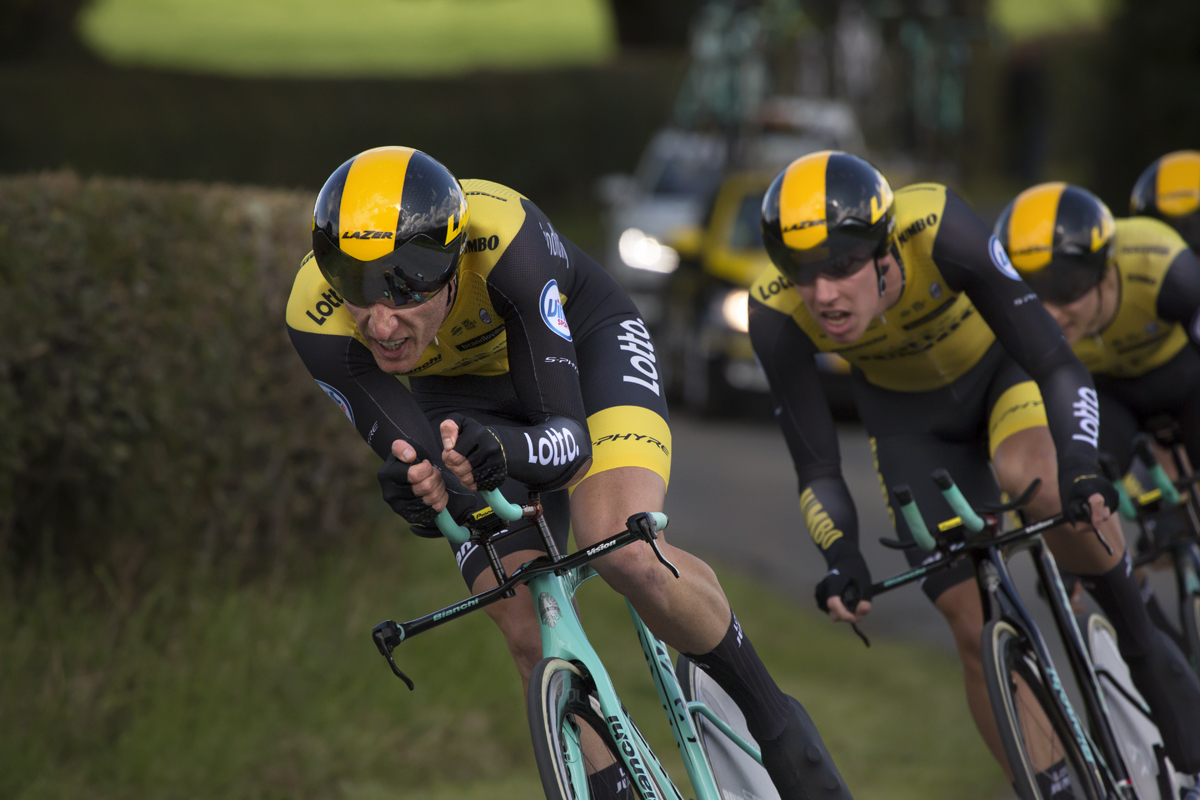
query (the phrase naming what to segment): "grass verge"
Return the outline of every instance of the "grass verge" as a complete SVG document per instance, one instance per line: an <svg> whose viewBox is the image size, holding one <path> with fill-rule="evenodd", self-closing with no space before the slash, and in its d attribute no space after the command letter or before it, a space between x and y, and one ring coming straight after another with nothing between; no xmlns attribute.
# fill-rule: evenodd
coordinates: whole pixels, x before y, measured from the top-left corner
<svg viewBox="0 0 1200 800"><path fill-rule="evenodd" d="M444 545L400 535L390 519L376 533L277 581L263 579L248 587L168 581L137 603L90 595L86 587L46 584L19 603L0 603L0 764L0 796L11 798L322 798L435 800L540 797L519 685L502 639L484 614L476 614L403 644L397 661L418 685L412 694L390 674L369 640L370 627L385 616L416 616L462 597L463 589ZM967 716L957 665L942 654L917 646L880 643L865 651L853 636L728 573L722 580L744 626L785 690L802 699L818 725L857 799L926 800L999 796L1003 777L985 751ZM674 775L682 770L621 599L595 580L580 590L585 621L629 708Z"/></svg>
<svg viewBox="0 0 1200 800"><path fill-rule="evenodd" d="M616 43L608 4L602 0L342 0L258 0L252 3L226 0L98 0L83 13L82 32L89 46L114 63L246 76L420 76L457 74L477 69L506 69L597 64L612 54Z"/></svg>

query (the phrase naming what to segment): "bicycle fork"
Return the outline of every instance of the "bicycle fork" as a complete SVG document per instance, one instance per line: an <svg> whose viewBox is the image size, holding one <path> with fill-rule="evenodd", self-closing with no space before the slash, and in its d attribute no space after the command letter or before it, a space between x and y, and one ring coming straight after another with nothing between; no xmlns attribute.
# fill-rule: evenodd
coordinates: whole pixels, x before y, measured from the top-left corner
<svg viewBox="0 0 1200 800"><path fill-rule="evenodd" d="M998 548L990 547L987 558L978 561L977 568L986 619L1006 617L1019 629L1035 653L1047 679L1047 686L1062 715L1068 722L1091 774L1090 778L1095 786L1104 788L1105 795L1114 787L1119 797L1133 800L1130 781L1115 778L1108 764L1077 716L1066 693L1043 636L1019 599L1017 591ZM1068 613L1066 627L1060 617L1060 603L1069 609L1069 601L1054 564L1053 557L1042 543L1032 543L1026 546L1032 550L1038 573L1046 586L1058 598L1050 603L1070 658L1076 658L1071 653L1082 645L1082 637L1074 620ZM1085 666L1095 688L1095 677L1089 661ZM1089 688L1080 686L1087 703ZM1108 733L1107 727L1101 727L1102 733Z"/></svg>
<svg viewBox="0 0 1200 800"><path fill-rule="evenodd" d="M615 689L597 654L587 638L575 609L574 596L578 586L597 574L589 567L567 570L563 575L551 574L537 576L529 584L538 614L544 657L562 659L580 666L595 687L601 714L617 747L629 777L639 788L646 800L684 800L644 739L616 694ZM720 800L719 795L714 795L697 800ZM672 794L663 798L659 792Z"/></svg>

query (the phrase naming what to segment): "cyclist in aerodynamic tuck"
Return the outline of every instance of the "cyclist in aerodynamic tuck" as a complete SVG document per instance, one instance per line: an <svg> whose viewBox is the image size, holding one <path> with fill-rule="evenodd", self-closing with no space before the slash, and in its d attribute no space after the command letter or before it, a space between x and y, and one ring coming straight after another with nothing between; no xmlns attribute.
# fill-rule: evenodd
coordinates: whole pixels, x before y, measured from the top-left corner
<svg viewBox="0 0 1200 800"><path fill-rule="evenodd" d="M866 161L845 153L825 151L797 159L776 177L763 199L763 239L773 264L751 287L750 328L754 348L769 378L776 412L798 474L801 512L830 570L816 588L817 603L834 621L855 622L869 612L871 577L859 548L856 511L842 476L835 429L818 381L814 355L834 351L852 363L855 404L870 436L883 486L909 484L930 525L954 515L928 476L937 467L948 469L972 505L998 504L1002 490L1015 497L1036 477L1044 483L1025 511L1038 520L1068 508L1080 522L1045 534L1059 563L1089 580L1092 593L1117 628L1120 638L1146 642L1152 629L1129 569L1115 509L1116 492L1097 470L1098 406L1090 377L983 222L947 187L924 182L893 193L884 177ZM968 559L926 580L922 587L952 628L963 667L969 707L981 735L999 763L1008 768L988 698L981 662L982 609ZM1155 718L1172 738L1171 757L1184 756L1187 724L1167 698L1188 696L1195 688L1173 672L1179 663L1148 643L1149 658L1139 687L1152 682L1171 689L1152 691ZM1069 792L1058 779L1067 773L1060 763L1038 775L1039 784ZM885 488L895 524L902 541L913 537ZM856 585L863 600L848 610L840 599L848 585ZM919 563L926 554L908 548L910 563Z"/></svg>
<svg viewBox="0 0 1200 800"><path fill-rule="evenodd" d="M431 535L435 513L445 507L460 523L476 509L472 490L499 488L512 502L525 502L530 491L540 492L549 523L563 553L569 528L583 549L620 531L634 513L661 510L669 477L671 437L653 343L632 302L597 264L557 231L533 202L507 187L481 180L460 181L422 151L383 146L359 154L334 171L316 199L312 252L302 263L288 303L287 322L292 342L315 379L385 462L378 473L385 500L422 535ZM735 700L762 749L764 765L783 798L847 798L851 797L806 712L777 687L737 621L712 571L704 562L660 540L663 553L682 573L676 580L644 543L634 543L592 564L612 587L627 597L654 633L696 662ZM486 607L503 633L524 684L541 655L540 634L530 593L522 586L515 597ZM453 554L472 593L496 585L484 553L468 543ZM533 530L496 543L509 571L544 553ZM588 778L596 797L630 797L621 767L615 764Z"/></svg>
<svg viewBox="0 0 1200 800"><path fill-rule="evenodd" d="M1081 187L1059 182L1039 184L1022 192L1002 212L993 231L1026 284L1035 291L1080 360L1094 376L1102 424L1099 431L1100 450L1114 455L1123 474L1131 465L1133 436L1155 416L1167 415L1178 423L1185 448L1193 462L1200 457L1200 288L1200 262L1177 231L1150 216L1115 220L1102 200ZM1162 733L1175 766L1194 772L1200 769L1200 685L1190 669L1191 688L1155 682L1149 660L1168 658L1157 650L1177 650L1173 642L1147 642L1141 630L1118 631L1118 644L1139 689L1151 705L1175 704L1186 735L1171 741L1169 728ZM1150 602L1147 609L1162 618L1156 603ZM1166 639L1166 627L1160 623L1161 638ZM1194 162L1200 180L1200 162Z"/></svg>

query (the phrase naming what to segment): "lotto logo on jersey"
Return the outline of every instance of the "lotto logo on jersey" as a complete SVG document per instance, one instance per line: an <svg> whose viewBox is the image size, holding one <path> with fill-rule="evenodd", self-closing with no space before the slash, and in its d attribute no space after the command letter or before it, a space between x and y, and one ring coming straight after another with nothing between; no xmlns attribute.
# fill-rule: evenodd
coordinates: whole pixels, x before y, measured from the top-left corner
<svg viewBox="0 0 1200 800"><path fill-rule="evenodd" d="M320 387L339 407L351 422L354 425L354 417L352 409L347 399L342 393L332 386L324 382L317 380L316 382Z"/></svg>
<svg viewBox="0 0 1200 800"><path fill-rule="evenodd" d="M1013 266L1004 248L996 236L989 237L989 253L993 263L999 271L1007 277L1014 280L1021 280L1021 276L1017 272Z"/></svg>
<svg viewBox="0 0 1200 800"><path fill-rule="evenodd" d="M569 428L560 429L547 428L535 443L529 433L524 434L527 442L529 463L545 466L550 465L557 466L570 463L580 455L580 448Z"/></svg>
<svg viewBox="0 0 1200 800"><path fill-rule="evenodd" d="M560 295L556 281L552 279L546 284L541 293L540 300L540 314L547 327L555 333L568 341L572 341L571 334L562 304Z"/></svg>

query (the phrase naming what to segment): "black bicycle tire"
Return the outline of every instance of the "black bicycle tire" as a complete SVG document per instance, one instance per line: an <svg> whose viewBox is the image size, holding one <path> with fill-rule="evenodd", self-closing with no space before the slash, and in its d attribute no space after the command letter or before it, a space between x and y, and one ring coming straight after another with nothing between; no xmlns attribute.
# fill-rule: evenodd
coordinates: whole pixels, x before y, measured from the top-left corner
<svg viewBox="0 0 1200 800"><path fill-rule="evenodd" d="M1018 796L1025 800L1047 800L1038 789L1034 767L1027 752L1010 675L1015 671L1022 677L1031 690L1032 698L1042 709L1062 747L1062 755L1075 779L1077 791L1082 791L1086 800L1104 800L1105 792L1094 785L1094 778L1076 742L1071 728L1046 690L1035 653L1023 646L1024 636L1007 620L994 620L985 626L982 637L983 670L994 717L1013 776Z"/></svg>
<svg viewBox="0 0 1200 800"><path fill-rule="evenodd" d="M1186 654L1194 670L1200 675L1200 592L1193 591L1185 593L1179 602L1180 619L1186 650ZM1196 551L1194 544L1185 551L1175 550L1175 557L1192 559Z"/></svg>
<svg viewBox="0 0 1200 800"><path fill-rule="evenodd" d="M530 677L527 708L535 758L547 800L587 800L590 796L589 787L574 787L565 759L564 745L560 736L565 726L574 725L569 717L592 727L617 761L621 761L620 751L595 705L595 693L578 667L567 661L555 658L545 658L536 665ZM635 781L631 781L633 796L639 800L645 800L645 795ZM653 797L661 797L656 785Z"/></svg>

